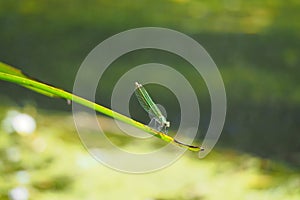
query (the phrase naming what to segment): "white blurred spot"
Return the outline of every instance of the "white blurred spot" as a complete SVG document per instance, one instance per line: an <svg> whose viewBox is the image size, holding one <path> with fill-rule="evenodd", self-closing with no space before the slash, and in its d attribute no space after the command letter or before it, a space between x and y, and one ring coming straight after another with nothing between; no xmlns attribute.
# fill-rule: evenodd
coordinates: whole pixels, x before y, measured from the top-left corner
<svg viewBox="0 0 300 200"><path fill-rule="evenodd" d="M34 140L32 144L35 151L40 153L44 151L46 149L47 145L46 141L42 138L40 137L39 137L35 139Z"/></svg>
<svg viewBox="0 0 300 200"><path fill-rule="evenodd" d="M21 114L21 113L17 115L12 119L11 123L14 130L21 135L27 135L31 134L35 131L36 127L36 123L35 121L30 115L26 114Z"/></svg>
<svg viewBox="0 0 300 200"><path fill-rule="evenodd" d="M22 171L17 171L16 173L16 177L17 181L21 184L25 184L29 183L30 179L30 177L29 173L25 170L20 170Z"/></svg>
<svg viewBox="0 0 300 200"><path fill-rule="evenodd" d="M17 187L9 191L9 198L12 200L28 200L29 198L29 193L27 189L28 188L22 187Z"/></svg>
<svg viewBox="0 0 300 200"><path fill-rule="evenodd" d="M7 149L6 150L6 154L9 161L14 162L18 162L20 159L20 153L18 148L16 147L11 147Z"/></svg>
<svg viewBox="0 0 300 200"><path fill-rule="evenodd" d="M7 112L6 116L3 120L2 122L2 126L3 130L7 133L9 133L9 134L14 132L14 130L11 123L13 118L19 114L19 112L15 110L11 110Z"/></svg>
<svg viewBox="0 0 300 200"><path fill-rule="evenodd" d="M90 158L92 157L85 155L78 155L76 161L77 166L78 166L83 169L88 169L92 167L93 166L97 165L97 162L93 162L96 160L92 159Z"/></svg>

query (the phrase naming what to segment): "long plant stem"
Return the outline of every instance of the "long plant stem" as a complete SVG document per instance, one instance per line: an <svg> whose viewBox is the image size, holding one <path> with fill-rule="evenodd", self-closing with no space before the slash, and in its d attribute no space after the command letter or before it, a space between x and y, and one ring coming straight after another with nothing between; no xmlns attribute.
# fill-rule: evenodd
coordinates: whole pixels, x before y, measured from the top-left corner
<svg viewBox="0 0 300 200"><path fill-rule="evenodd" d="M103 114L131 125L155 136L165 141L170 143L170 142L182 147L186 148L192 151L199 151L204 149L197 146L195 146L184 144L165 134L157 131L145 125L126 116L111 110L111 109L105 107L75 95L58 88L31 79L18 76L7 73L0 72L0 79L6 81L18 84L25 87L31 88L35 88L62 98L67 99L87 107L95 110Z"/></svg>

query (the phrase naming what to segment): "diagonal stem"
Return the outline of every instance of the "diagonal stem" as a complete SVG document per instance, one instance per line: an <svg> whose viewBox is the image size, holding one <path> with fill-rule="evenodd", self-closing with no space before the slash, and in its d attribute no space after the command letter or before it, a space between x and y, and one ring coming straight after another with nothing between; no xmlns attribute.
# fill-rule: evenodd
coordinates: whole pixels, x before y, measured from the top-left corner
<svg viewBox="0 0 300 200"><path fill-rule="evenodd" d="M53 94L55 96L70 100L77 103L97 111L108 116L121 121L125 123L129 124L146 132L167 142L175 144L175 145L183 147L192 151L201 151L205 149L195 146L184 144L165 134L152 129L149 127L141 123L126 116L111 110L111 109L105 107L80 97L73 94L49 85L28 78L1 72L0 73L0 80L2 80L18 84L24 87L30 88L30 89L34 88L45 92Z"/></svg>

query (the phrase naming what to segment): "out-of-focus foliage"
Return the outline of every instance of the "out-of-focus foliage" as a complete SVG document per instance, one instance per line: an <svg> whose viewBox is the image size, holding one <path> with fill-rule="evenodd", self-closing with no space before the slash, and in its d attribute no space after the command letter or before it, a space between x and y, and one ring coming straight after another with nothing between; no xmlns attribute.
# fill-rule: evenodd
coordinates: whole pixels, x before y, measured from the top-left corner
<svg viewBox="0 0 300 200"><path fill-rule="evenodd" d="M18 186L16 176L31 177L27 187L32 198L45 199L100 199L117 199L127 196L131 199L289 199L299 199L299 176L287 168L268 160L271 158L278 162L284 162L297 169L300 165L299 125L300 113L300 23L300 4L298 0L257 0L249 1L233 0L223 1L173 0L153 1L149 0L115 1L46 0L42 1L28 0L20 0L0 1L0 60L18 67L34 77L64 89L71 91L76 73L81 63L88 53L99 43L112 35L131 28L150 26L158 26L175 29L189 35L203 45L218 66L225 83L228 103L225 127L217 146L235 149L231 151L218 151L202 162L186 156L173 166L161 172L140 176L121 175L98 165L86 154L74 134L72 126L65 126L65 118L36 115L37 123L37 131L34 136L7 135L4 131L0 132L1 174L5 181L0 182L1 198L5 199L8 191ZM110 97L114 84L122 74L137 65L152 62L168 64L186 76L198 93L201 114L200 135L206 131L210 118L210 101L208 92L203 81L184 60L168 53L146 50L141 52L133 52L119 59L110 66L101 82L97 98L97 102L110 107ZM63 101L47 98L11 84L0 82L0 105L25 105L29 102L39 108L71 110L69 106ZM149 85L149 91L163 105L167 105L168 117L173 123L177 119L179 108L173 94L158 87ZM15 163L5 160L9 146L20 148L25 160ZM49 146L41 153L36 153L31 144L35 137L42 138ZM266 159L238 154L239 150L254 155L259 155ZM120 144L125 143L122 136L110 136ZM3 119L7 110L1 110L0 114ZM139 120L144 115L140 109ZM14 147L11 152L17 152Z"/></svg>
<svg viewBox="0 0 300 200"><path fill-rule="evenodd" d="M204 46L219 68L224 79L228 100L227 119L221 141L224 145L265 156L284 160L299 166L300 162L298 142L300 138L298 124L300 105L300 80L298 76L300 72L300 38L300 26L298 22L300 5L297 0L282 1L278 0L272 1L241 1L235 0L225 1L167 0L155 2L148 0L124 1L81 1L77 0L67 1L50 0L40 1L28 0L24 1L0 1L0 24L1 28L0 37L0 57L4 62L19 67L34 77L70 91L72 87L76 73L81 63L90 50L103 40L112 35L131 28L147 26L159 26L175 29L191 36ZM206 132L210 117L210 101L208 92L200 75L196 76L191 66L176 56L164 52L146 51L133 52L116 60L107 71L101 82L97 96L97 100L101 105L110 106L110 96L114 85L121 75L132 67L149 62L168 64L186 76L198 93L201 111L200 133ZM40 96L6 83L1 84L1 100L8 98L9 103L14 101L22 105L28 101L32 101L40 107L51 109L69 109L65 103ZM159 97L160 104L167 105L168 116L175 125L179 108L175 101L169 101L175 97L166 91L158 88L150 93Z"/></svg>
<svg viewBox="0 0 300 200"><path fill-rule="evenodd" d="M125 197L131 199L178 199L182 200L189 199L228 199L232 200L252 198L257 200L268 198L279 200L283 199L296 200L300 195L300 177L297 171L293 171L281 164L276 163L268 159L263 159L245 154L240 154L231 150L215 150L209 157L199 161L194 153L187 154L174 164L167 168L155 173L140 175L123 174L107 168L94 160L82 146L76 133L71 116L62 114L37 113L33 107L25 107L17 112L25 112L37 119L37 129L31 134L23 135L13 131L9 133L2 128L0 132L0 153L1 157L0 168L1 179L0 186L0 199L6 199L15 189L19 189L18 198L25 194L20 192L20 188L28 192L29 199L41 199L45 200L62 199L121 199ZM118 145L133 150L142 149L148 147L122 138L123 142ZM6 118L8 113L13 111L1 108L1 123ZM108 120L106 126L114 126ZM121 137L112 133L111 137ZM63 124L57 123L64 120Z"/></svg>

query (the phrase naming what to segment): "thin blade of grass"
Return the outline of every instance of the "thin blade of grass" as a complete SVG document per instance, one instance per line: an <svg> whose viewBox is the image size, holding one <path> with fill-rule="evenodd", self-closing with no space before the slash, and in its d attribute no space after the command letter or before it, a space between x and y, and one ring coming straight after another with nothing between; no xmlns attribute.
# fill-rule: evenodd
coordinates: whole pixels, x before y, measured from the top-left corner
<svg viewBox="0 0 300 200"><path fill-rule="evenodd" d="M4 63L0 62L0 72L1 72L17 76L24 78L30 79L33 80L37 80L38 82L42 82L38 80L28 76L29 75L26 75L20 70L8 65ZM59 97L49 92L47 92L43 90L30 86L23 85L25 87L36 92L44 95L50 97L54 98L55 97Z"/></svg>
<svg viewBox="0 0 300 200"><path fill-rule="evenodd" d="M111 110L111 109L105 107L75 95L63 90L32 79L24 75L21 71L10 66L0 62L0 79L6 81L14 83L35 91L44 95L52 97L60 97L77 103L97 111L108 116L126 123L131 125L144 131L148 133L169 143L177 144L175 145L186 148L192 151L201 151L204 149L200 147L184 144L165 134L157 131L141 123L126 116Z"/></svg>

